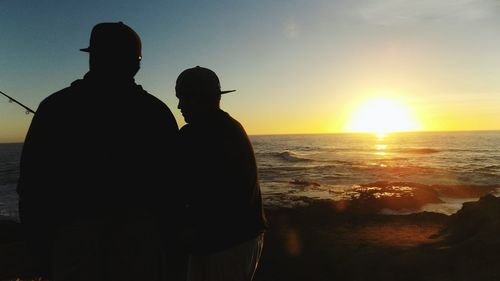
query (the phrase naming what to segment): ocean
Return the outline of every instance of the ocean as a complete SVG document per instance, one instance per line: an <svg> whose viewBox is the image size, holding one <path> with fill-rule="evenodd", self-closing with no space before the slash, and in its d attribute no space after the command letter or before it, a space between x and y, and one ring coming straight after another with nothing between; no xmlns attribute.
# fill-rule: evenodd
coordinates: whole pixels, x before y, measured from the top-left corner
<svg viewBox="0 0 500 281"><path fill-rule="evenodd" d="M260 182L265 206L291 208L308 204L313 200L353 200L367 194L375 198L417 198L424 191L432 191L439 199L395 210L386 209L382 211L391 214L403 214L422 211L430 211L448 214L456 212L464 202L477 200L482 193L500 194L500 131L484 131L482 132L440 132L390 133L383 135L362 133L356 134L292 135L251 136L259 168ZM17 197L15 190L17 179L19 175L19 161L22 144L0 144L0 215L17 218Z"/></svg>

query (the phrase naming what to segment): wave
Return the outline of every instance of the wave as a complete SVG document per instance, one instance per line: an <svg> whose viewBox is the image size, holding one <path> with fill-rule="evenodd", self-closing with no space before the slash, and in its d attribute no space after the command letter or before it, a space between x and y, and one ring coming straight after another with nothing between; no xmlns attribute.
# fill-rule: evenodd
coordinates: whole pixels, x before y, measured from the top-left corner
<svg viewBox="0 0 500 281"><path fill-rule="evenodd" d="M444 151L455 152L469 152L487 154L493 154L498 152L498 150L496 149L482 149L476 148L464 149L453 148L449 148L444 150Z"/></svg>
<svg viewBox="0 0 500 281"><path fill-rule="evenodd" d="M313 181L310 181L298 179L294 179L294 180L289 182L290 184L302 186L313 186L317 187L321 186L321 184Z"/></svg>
<svg viewBox="0 0 500 281"><path fill-rule="evenodd" d="M492 173L495 174L499 172L500 170L500 165L490 165L488 166L475 169L476 172Z"/></svg>
<svg viewBox="0 0 500 281"><path fill-rule="evenodd" d="M415 149L404 149L398 150L396 151L400 153L413 154L428 154L439 153L440 151L440 150L429 148L417 148Z"/></svg>
<svg viewBox="0 0 500 281"><path fill-rule="evenodd" d="M314 160L298 156L298 155L292 152L288 151L283 151L285 152L277 153L273 153L272 155L282 160L288 161L291 162L310 162L314 161Z"/></svg>
<svg viewBox="0 0 500 281"><path fill-rule="evenodd" d="M405 161L410 160L410 158L402 157L394 157L390 158L379 158L374 160L387 162L392 161Z"/></svg>
<svg viewBox="0 0 500 281"><path fill-rule="evenodd" d="M329 172L338 168L339 168L339 165L331 164L327 165L323 165L305 166L273 166L259 167L259 171L267 173L267 172L280 174L290 172L320 172L324 171Z"/></svg>

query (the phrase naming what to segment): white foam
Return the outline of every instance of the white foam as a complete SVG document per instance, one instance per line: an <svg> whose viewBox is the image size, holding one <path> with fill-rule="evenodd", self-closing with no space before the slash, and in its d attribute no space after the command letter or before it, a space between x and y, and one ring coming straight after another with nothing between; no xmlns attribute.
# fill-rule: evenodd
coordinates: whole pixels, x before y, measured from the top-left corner
<svg viewBox="0 0 500 281"><path fill-rule="evenodd" d="M441 200L445 202L441 203L431 203L427 204L422 207L422 211L425 211L445 214L447 215L451 215L455 213L461 209L464 203L469 202L474 202L479 200L479 198L441 198Z"/></svg>

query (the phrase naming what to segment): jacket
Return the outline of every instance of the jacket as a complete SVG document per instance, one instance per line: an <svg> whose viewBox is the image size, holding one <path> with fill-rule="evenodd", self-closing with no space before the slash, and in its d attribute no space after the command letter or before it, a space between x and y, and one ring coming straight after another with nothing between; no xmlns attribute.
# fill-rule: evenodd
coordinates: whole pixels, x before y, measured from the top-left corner
<svg viewBox="0 0 500 281"><path fill-rule="evenodd" d="M154 215L160 212L163 204L160 199L165 198L173 186L169 185L168 176L174 174L175 160L174 153L178 135L178 128L172 113L165 104L145 91L131 79L120 83L100 80L88 73L83 79L74 81L70 86L55 93L43 100L34 116L24 143L21 159L18 187L20 219L30 242L38 246L49 248L53 233L57 228L80 220L95 219L112 216L120 217L139 208L148 210Z"/></svg>
<svg viewBox="0 0 500 281"><path fill-rule="evenodd" d="M191 251L195 254L205 254L223 250L253 238L264 232L267 226L262 206L262 201L256 162L252 146L245 131L240 123L223 111L219 110L207 116L203 120L185 125L180 131L181 155L181 167L188 209L194 229L194 238Z"/></svg>

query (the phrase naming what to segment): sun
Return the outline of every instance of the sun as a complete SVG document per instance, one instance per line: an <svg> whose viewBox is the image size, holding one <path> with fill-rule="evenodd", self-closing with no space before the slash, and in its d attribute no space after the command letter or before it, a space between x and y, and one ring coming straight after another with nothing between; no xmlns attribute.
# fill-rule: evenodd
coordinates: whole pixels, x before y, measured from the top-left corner
<svg viewBox="0 0 500 281"><path fill-rule="evenodd" d="M368 100L364 103L355 111L346 127L346 131L351 132L371 132L381 134L392 132L411 131L415 131L420 129L420 125L411 110L403 103L395 99L381 98Z"/></svg>

